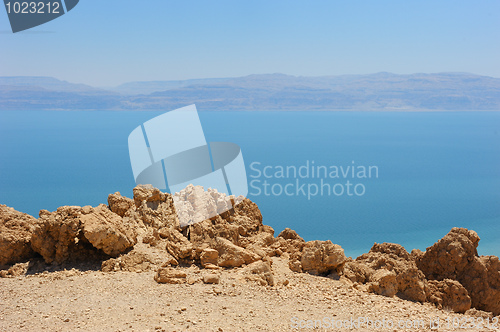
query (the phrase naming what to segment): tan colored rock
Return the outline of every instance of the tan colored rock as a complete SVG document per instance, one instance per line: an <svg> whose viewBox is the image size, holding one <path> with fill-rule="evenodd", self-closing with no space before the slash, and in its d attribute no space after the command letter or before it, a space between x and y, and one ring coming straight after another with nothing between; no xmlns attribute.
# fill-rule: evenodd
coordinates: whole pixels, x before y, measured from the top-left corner
<svg viewBox="0 0 500 332"><path fill-rule="evenodd" d="M62 263L68 260L89 260L103 255L116 256L130 248L137 242L134 225L123 221L121 217L109 210L107 206L102 204L95 208L90 207L64 206L51 213L45 210L40 211L40 215L33 233L31 241L32 248L41 255L47 263Z"/></svg>
<svg viewBox="0 0 500 332"><path fill-rule="evenodd" d="M108 204L111 211L115 213L121 217L123 217L129 209L134 208L135 208L134 202L132 199L125 197L120 194L120 192L116 192L116 193L108 195Z"/></svg>
<svg viewBox="0 0 500 332"><path fill-rule="evenodd" d="M200 256L200 261L203 267L206 267L210 265L217 265L218 261L218 256L219 254L217 250L209 248L205 248L202 252Z"/></svg>
<svg viewBox="0 0 500 332"><path fill-rule="evenodd" d="M245 267L243 272L246 280L249 281L256 282L261 285L266 286L264 285L275 286L274 276L272 272L270 262L268 261L258 261L253 263L252 263Z"/></svg>
<svg viewBox="0 0 500 332"><path fill-rule="evenodd" d="M453 228L448 234L432 246L427 249L417 262L418 267L422 270L428 279L433 280L442 280L448 278L453 280L457 280L458 275L467 268L470 263L474 261L477 256L477 246L480 239L476 232L468 230L464 228Z"/></svg>
<svg viewBox="0 0 500 332"><path fill-rule="evenodd" d="M498 257L492 256L483 256L479 257L477 253L477 247L480 239L476 232L462 228L453 228L449 233L432 246L427 248L426 252L417 259L417 265L429 280L435 280L440 281L446 279L456 280L466 289L471 299L471 304L475 309L492 312L495 315L500 315L500 263Z"/></svg>
<svg viewBox="0 0 500 332"><path fill-rule="evenodd" d="M187 276L186 272L182 271L182 270L169 267L164 267L166 268L159 268L154 278L156 282L161 283L177 284L184 283L186 282L186 278Z"/></svg>
<svg viewBox="0 0 500 332"><path fill-rule="evenodd" d="M330 241L321 241L318 240L312 241L306 243L303 248L301 258L301 262L302 270L312 273L322 274L332 272L340 272L342 269L346 259L343 249L338 244L334 244Z"/></svg>
<svg viewBox="0 0 500 332"><path fill-rule="evenodd" d="M413 301L424 302L426 299L426 292L427 282L423 273L417 267L411 255L406 251L404 247L398 244L388 243L375 243L368 253L359 256L356 260L356 264L348 264L344 271L351 279L355 278L357 282L365 283L370 279L370 275L376 271L383 269L389 271L395 272L397 283L397 291L400 297Z"/></svg>
<svg viewBox="0 0 500 332"><path fill-rule="evenodd" d="M217 274L212 274L213 273L209 274L205 274L203 277L203 282L206 284L219 284L220 278L221 277Z"/></svg>
<svg viewBox="0 0 500 332"><path fill-rule="evenodd" d="M218 252L219 256L218 261L218 265L222 267L239 267L245 264L249 264L261 259L261 257L256 254L241 247L237 246L228 240L220 237L217 237L214 242L214 247Z"/></svg>
<svg viewBox="0 0 500 332"><path fill-rule="evenodd" d="M343 271L343 275L347 278L353 282L365 284L370 281L370 276L376 271L368 266L368 265L361 261L353 260L349 258L347 262L345 263Z"/></svg>
<svg viewBox="0 0 500 332"><path fill-rule="evenodd" d="M30 258L33 254L30 244L31 237L36 223L36 219L30 215L16 211L15 209L0 204L0 266L16 263Z"/></svg>
<svg viewBox="0 0 500 332"><path fill-rule="evenodd" d="M398 284L396 278L396 273L393 271L389 271L385 269L378 269L374 273L370 275L370 280L368 284L368 288L370 292L373 292L383 296L392 297L397 293L398 289Z"/></svg>
<svg viewBox="0 0 500 332"><path fill-rule="evenodd" d="M449 279L443 279L445 280L438 281L432 280L428 282L428 301L435 304L438 309L449 309L458 313L464 313L471 308L471 300L466 289L457 281Z"/></svg>
<svg viewBox="0 0 500 332"><path fill-rule="evenodd" d="M38 221L32 236L31 243L32 248L42 256L47 263L53 263L51 262L61 263L67 260L72 256L83 256L79 253L87 248L88 241L83 235L80 217L82 214L82 208L75 206L64 206L58 208L55 212L51 212L41 209Z"/></svg>
<svg viewBox="0 0 500 332"><path fill-rule="evenodd" d="M132 226L124 222L120 216L114 213L106 206L101 204L90 213L86 214L82 214L80 218L85 238L96 248L101 250L108 255L115 256L124 252L136 244L137 238L136 232Z"/></svg>
<svg viewBox="0 0 500 332"><path fill-rule="evenodd" d="M15 264L12 266L7 270L0 270L0 277L3 278L10 278L22 276L26 274L28 270L29 266L29 262L25 262L27 263L19 263Z"/></svg>
<svg viewBox="0 0 500 332"><path fill-rule="evenodd" d="M275 249L277 255L281 255L283 253L287 253L293 256L293 260L290 260L290 264L293 265L296 272L301 272L302 270L300 265L301 253L306 242L293 230L286 228L276 237L275 241L271 246L271 248Z"/></svg>
<svg viewBox="0 0 500 332"><path fill-rule="evenodd" d="M103 261L101 265L101 272L108 272L123 271L134 272L140 272L152 270L159 266L166 267L172 265L178 265L177 261L167 253L160 256L148 251L141 251L135 248L133 250L116 258L113 258Z"/></svg>
<svg viewBox="0 0 500 332"><path fill-rule="evenodd" d="M134 197L135 210L130 217L131 218L142 223L147 227L152 227L158 229L163 227L180 229L179 225L179 221L174 207L172 195L164 193L150 185L138 185L133 189Z"/></svg>
<svg viewBox="0 0 500 332"><path fill-rule="evenodd" d="M166 250L178 261L183 259L187 259L191 258L193 247L192 243L180 232L176 228L172 228L162 227L158 232L160 237L167 240L166 245Z"/></svg>

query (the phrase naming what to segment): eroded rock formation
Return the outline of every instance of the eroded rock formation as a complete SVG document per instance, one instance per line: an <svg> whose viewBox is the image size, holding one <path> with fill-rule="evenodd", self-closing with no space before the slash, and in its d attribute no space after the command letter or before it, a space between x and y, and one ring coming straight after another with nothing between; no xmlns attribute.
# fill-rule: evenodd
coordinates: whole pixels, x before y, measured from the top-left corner
<svg viewBox="0 0 500 332"><path fill-rule="evenodd" d="M287 281L276 281L273 265L273 256L281 257L279 266L293 271L344 279L358 289L390 297L394 296L413 301L434 303L437 307L463 313L472 307L479 312L487 311L496 315L500 314L500 263L497 256L477 256L478 235L472 231L456 228L424 252L415 249L409 254L402 245L388 243L374 244L370 251L353 260L345 257L343 249L330 241L306 241L288 227L275 237L273 228L264 224L259 207L247 198L228 196L212 190L204 192L198 187L189 186L180 194L187 205L177 212L174 196L147 185L134 188L134 196L132 200L117 192L108 196L108 204L95 207L62 206L53 212L41 210L38 220L0 204L0 265L11 265L18 262L25 262L36 254L41 255L46 263L51 264L97 259L103 272L124 271L136 272L155 270L155 281L162 283L194 283L219 284L221 269L235 269L241 280L266 286L287 285ZM196 220L198 208L208 213L221 212L207 219L181 227L178 213L184 214L185 220ZM20 263L0 272L0 277L10 277L22 274L29 268L27 263ZM193 267L205 269L203 273L185 272Z"/></svg>
<svg viewBox="0 0 500 332"><path fill-rule="evenodd" d="M16 263L28 258L32 255L31 245L30 247L31 236L36 220L34 217L17 211L4 205L0 205L0 266Z"/></svg>
<svg viewBox="0 0 500 332"><path fill-rule="evenodd" d="M416 263L419 268L429 280L435 280L439 281L449 279L458 281L467 291L471 299L472 306L477 309L491 312L495 315L500 315L500 263L498 257L494 256L483 256L479 257L477 253L477 247L480 239L476 232L462 228L453 228L450 232L417 258Z"/></svg>

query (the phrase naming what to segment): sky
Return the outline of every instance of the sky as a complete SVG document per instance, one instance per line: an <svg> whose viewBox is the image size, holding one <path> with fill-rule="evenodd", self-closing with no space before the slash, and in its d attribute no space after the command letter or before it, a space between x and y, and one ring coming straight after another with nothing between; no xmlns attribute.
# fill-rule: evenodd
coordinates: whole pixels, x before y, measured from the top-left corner
<svg viewBox="0 0 500 332"><path fill-rule="evenodd" d="M158 0L139 1L123 0L82 0L73 10L59 18L24 32L12 34L5 9L0 9L0 76L50 76L76 83L82 83L102 87L115 86L128 81L173 80L220 77L234 77L252 74L279 73L302 76L312 76L374 73L384 71L400 74L447 72L467 72L500 78L500 1L493 0L413 1L353 0L349 1L241 0L224 1Z"/></svg>

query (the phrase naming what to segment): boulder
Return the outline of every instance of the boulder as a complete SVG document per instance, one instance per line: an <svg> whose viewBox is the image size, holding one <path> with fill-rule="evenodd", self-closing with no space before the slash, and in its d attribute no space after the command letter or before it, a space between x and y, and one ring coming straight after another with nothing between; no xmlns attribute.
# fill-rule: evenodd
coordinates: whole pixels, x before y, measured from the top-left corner
<svg viewBox="0 0 500 332"><path fill-rule="evenodd" d="M377 294L389 297L393 297L397 293L398 289L398 284L396 278L396 274L394 271L390 271L385 269L380 269L375 271L370 276L368 287L369 291Z"/></svg>
<svg viewBox="0 0 500 332"><path fill-rule="evenodd" d="M164 227L180 229L179 221L175 209L172 196L171 194L161 192L160 190L150 185L138 185L133 189L135 209L130 215L131 218L147 227L152 227L158 229Z"/></svg>
<svg viewBox="0 0 500 332"><path fill-rule="evenodd" d="M471 308L471 300L466 289L457 281L449 279L445 279L440 281L432 280L428 282L428 293L427 297L429 302L434 303L438 309L449 309L458 313L464 313Z"/></svg>
<svg viewBox="0 0 500 332"><path fill-rule="evenodd" d="M300 261L302 270L315 274L323 274L333 272L341 272L346 259L343 249L338 244L334 244L330 241L321 241L317 240L315 241L306 242L303 248Z"/></svg>
<svg viewBox="0 0 500 332"><path fill-rule="evenodd" d="M205 248L202 252L200 256L200 261L203 267L205 267L209 265L217 265L218 263L218 256L219 254L217 250L209 248Z"/></svg>
<svg viewBox="0 0 500 332"><path fill-rule="evenodd" d="M293 230L286 228L275 238L275 242L270 246L274 251L276 255L280 256L284 253L288 253L290 255L289 264L290 269L295 272L302 272L302 267L300 262L302 255L302 251L306 242Z"/></svg>
<svg viewBox="0 0 500 332"><path fill-rule="evenodd" d="M162 227L158 232L161 238L166 239L166 250L177 260L187 259L191 258L193 247L192 243L180 232L174 228Z"/></svg>
<svg viewBox="0 0 500 332"><path fill-rule="evenodd" d="M393 271L396 277L397 285L396 290L400 297L413 301L424 302L426 299L426 281L425 276L417 267L413 260L412 255L407 252L404 247L398 244L388 243L375 243L369 252L358 257L354 263L349 263L344 270L345 273L351 280L363 283L368 282L374 272L380 270Z"/></svg>
<svg viewBox="0 0 500 332"><path fill-rule="evenodd" d="M39 219L32 236L31 243L32 248L43 257L46 263L63 263L72 256L83 256L80 252L88 248L88 241L83 235L80 217L82 214L82 208L77 206L62 206L52 213L46 210L41 210L39 214ZM84 211L90 212L91 208Z"/></svg>
<svg viewBox="0 0 500 332"><path fill-rule="evenodd" d="M261 259L261 257L254 253L250 251L238 246L234 244L230 241L224 238L217 237L214 242L214 247L218 252L218 265L222 267L239 267L245 264L249 264Z"/></svg>
<svg viewBox="0 0 500 332"><path fill-rule="evenodd" d="M121 217L124 217L128 210L135 208L133 200L129 198L125 197L120 194L120 192L116 192L116 193L108 195L108 205L111 211L115 213Z"/></svg>
<svg viewBox="0 0 500 332"><path fill-rule="evenodd" d="M84 236L94 247L101 250L108 255L112 256L116 256L124 252L135 245L137 241L137 235L133 225L126 224L119 215L113 212L106 206L101 204L88 214L82 214L80 218Z"/></svg>
<svg viewBox="0 0 500 332"><path fill-rule="evenodd" d="M40 211L40 215L31 239L31 247L42 256L47 263L62 263L68 260L88 260L105 254L109 256L117 256L132 247L137 242L134 225L124 223L121 217L109 210L107 206L102 204L95 208L90 207L64 206L51 213L45 210Z"/></svg>
<svg viewBox="0 0 500 332"><path fill-rule="evenodd" d="M420 255L416 261L417 265L429 280L434 280L441 281L447 279L456 280L466 289L471 300L471 306L479 310L487 311L491 312L495 315L500 315L500 263L498 257L494 256L483 256L479 257L477 253L477 247L480 239L476 232L462 228L453 228L449 233L432 246L428 248L424 254Z"/></svg>
<svg viewBox="0 0 500 332"><path fill-rule="evenodd" d="M5 205L0 205L0 266L13 264L30 258L33 254L30 243L32 235L36 222L35 218L27 214L16 211L16 210Z"/></svg>

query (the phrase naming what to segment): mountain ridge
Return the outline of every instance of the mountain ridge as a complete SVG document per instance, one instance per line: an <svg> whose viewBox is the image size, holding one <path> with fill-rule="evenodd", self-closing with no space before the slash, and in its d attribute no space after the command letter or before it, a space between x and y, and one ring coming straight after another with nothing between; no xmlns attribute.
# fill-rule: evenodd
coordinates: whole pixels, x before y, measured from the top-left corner
<svg viewBox="0 0 500 332"><path fill-rule="evenodd" d="M196 79L167 81L128 82L115 87L105 89L59 80L52 77L34 76L0 77L0 110L30 109L45 110L59 109L66 110L104 109L109 110L171 109L195 103L202 110L356 110L375 111L464 110L500 110L500 78L458 72L406 74L402 75L385 72L363 75L313 76L296 76L277 73L271 74L254 74L241 77Z"/></svg>

